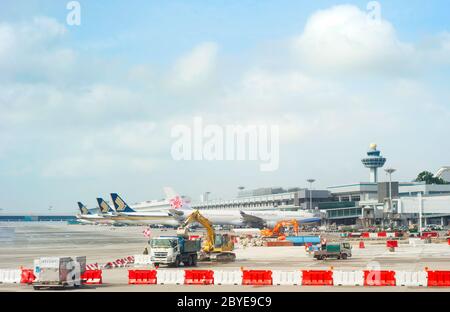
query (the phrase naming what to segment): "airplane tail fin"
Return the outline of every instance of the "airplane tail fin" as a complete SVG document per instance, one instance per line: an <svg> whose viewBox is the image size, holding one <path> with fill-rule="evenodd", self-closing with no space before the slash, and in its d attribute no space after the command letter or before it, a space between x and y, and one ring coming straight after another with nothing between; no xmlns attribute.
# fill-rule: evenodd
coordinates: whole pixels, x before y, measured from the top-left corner
<svg viewBox="0 0 450 312"><path fill-rule="evenodd" d="M135 212L134 210L130 208L128 204L116 193L111 193L111 197L115 208L116 212L120 213L125 212Z"/></svg>
<svg viewBox="0 0 450 312"><path fill-rule="evenodd" d="M97 198L98 205L102 214L105 214L109 212L114 212L114 211L111 207L106 201L101 198Z"/></svg>
<svg viewBox="0 0 450 312"><path fill-rule="evenodd" d="M80 202L78 202L78 206L80 211L82 215L90 215L91 213L86 207L85 205Z"/></svg>
<svg viewBox="0 0 450 312"><path fill-rule="evenodd" d="M191 202L189 198L181 196L170 187L164 187L164 192L167 200L169 200L172 209L170 210L186 210L190 211L192 210L191 206Z"/></svg>

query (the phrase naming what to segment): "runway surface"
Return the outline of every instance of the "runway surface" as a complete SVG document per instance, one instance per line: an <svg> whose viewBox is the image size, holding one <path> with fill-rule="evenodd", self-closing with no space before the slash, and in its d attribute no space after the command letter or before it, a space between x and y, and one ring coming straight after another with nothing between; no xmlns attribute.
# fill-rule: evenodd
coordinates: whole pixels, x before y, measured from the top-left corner
<svg viewBox="0 0 450 312"><path fill-rule="evenodd" d="M145 227L116 227L85 225L68 225L64 223L28 223L0 223L0 243L1 247L0 258L0 269L13 269L21 266L32 268L34 259L45 256L86 256L88 263L104 263L132 255L141 254L146 246L147 239L142 233ZM413 247L405 240L395 252L389 252L382 242L366 242L366 249L360 249L355 244L353 248L353 257L347 260L337 260L317 261L307 254L303 247L240 247L235 250L237 258L236 262L220 264L200 263L198 269L235 269L243 267L247 269L283 269L290 270L313 269L328 269L332 266L335 270L372 269L420 271L427 267L432 270L450 270L450 247L446 244L429 244ZM387 291L382 287L321 287L287 286L256 287L242 286L197 286L159 285L135 286L127 285L127 268L103 270L103 280L105 284L97 287L87 287L78 291L226 291ZM0 291L25 291L32 290L31 286L0 285ZM430 291L426 288L389 287L389 291ZM175 234L174 230L165 231L153 230L153 236ZM173 268L161 268L161 270L173 270ZM448 289L437 289L442 292Z"/></svg>

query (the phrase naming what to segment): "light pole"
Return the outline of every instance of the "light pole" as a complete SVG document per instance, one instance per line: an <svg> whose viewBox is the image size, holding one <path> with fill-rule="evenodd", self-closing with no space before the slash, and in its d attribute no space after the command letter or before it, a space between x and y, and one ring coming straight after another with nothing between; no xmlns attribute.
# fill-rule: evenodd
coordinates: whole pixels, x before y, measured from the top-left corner
<svg viewBox="0 0 450 312"><path fill-rule="evenodd" d="M315 181L315 179L309 179L306 181L310 183L310 191L309 189L310 197L310 208L312 211L312 185Z"/></svg>
<svg viewBox="0 0 450 312"><path fill-rule="evenodd" d="M209 207L209 196L210 192L208 190L206 193L205 191L206 203L206 209L210 208Z"/></svg>
<svg viewBox="0 0 450 312"><path fill-rule="evenodd" d="M385 171L389 176L389 207L392 213L392 173L393 173L397 170L393 168L386 168Z"/></svg>

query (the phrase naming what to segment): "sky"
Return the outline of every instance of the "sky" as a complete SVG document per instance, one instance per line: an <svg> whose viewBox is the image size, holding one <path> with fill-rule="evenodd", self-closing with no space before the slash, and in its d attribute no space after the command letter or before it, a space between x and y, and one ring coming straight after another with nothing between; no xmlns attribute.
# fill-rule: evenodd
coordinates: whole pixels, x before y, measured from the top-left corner
<svg viewBox="0 0 450 312"><path fill-rule="evenodd" d="M437 171L441 166L450 165L450 89L450 3L446 1L379 1L379 19L369 20L374 12L366 1L263 1L137 1L80 1L80 25L69 25L66 19L70 11L66 7L68 1L54 0L3 0L0 6L0 212L58 212L75 213L77 200L94 207L96 197L108 197L111 192L119 192L129 203L165 197L161 188L168 186L197 200L202 192L211 191L210 198L234 198L238 186L249 188L277 186L288 187L307 187L307 178L316 178L314 188L368 181L368 171L360 164L371 143L377 143L389 166L398 169L393 178L402 181L412 181L421 170ZM226 161L174 160L170 152L174 141L170 131L177 125L192 125L195 117L201 117L204 123L217 126L262 124L280 126L279 169L268 172L260 171L260 162L252 160Z"/></svg>

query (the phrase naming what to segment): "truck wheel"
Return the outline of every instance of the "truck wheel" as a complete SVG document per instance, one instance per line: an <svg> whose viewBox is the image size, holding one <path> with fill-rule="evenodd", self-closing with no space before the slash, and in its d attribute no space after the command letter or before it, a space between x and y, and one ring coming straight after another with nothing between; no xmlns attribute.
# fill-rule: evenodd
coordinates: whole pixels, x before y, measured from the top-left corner
<svg viewBox="0 0 450 312"><path fill-rule="evenodd" d="M193 256L192 257L192 266L197 266L197 256L195 255Z"/></svg>
<svg viewBox="0 0 450 312"><path fill-rule="evenodd" d="M341 256L343 260L346 260L347 258L347 254L342 254L342 256Z"/></svg>

